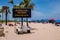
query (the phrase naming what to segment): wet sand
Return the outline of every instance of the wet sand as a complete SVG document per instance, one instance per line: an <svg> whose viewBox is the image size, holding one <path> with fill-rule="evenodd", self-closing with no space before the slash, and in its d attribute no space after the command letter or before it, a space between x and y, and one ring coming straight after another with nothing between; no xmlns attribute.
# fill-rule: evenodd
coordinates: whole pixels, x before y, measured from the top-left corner
<svg viewBox="0 0 60 40"><path fill-rule="evenodd" d="M31 33L27 34L19 34L19 35L14 32L15 28L13 28L18 26L12 26L14 27L10 26L7 26L3 24L4 28L5 37L0 37L0 40L60 40L60 26L56 26L53 24L48 24L50 23L45 24L39 23L29 23L29 25L31 28L35 28L35 30L31 30ZM25 26L25 23L24 24Z"/></svg>

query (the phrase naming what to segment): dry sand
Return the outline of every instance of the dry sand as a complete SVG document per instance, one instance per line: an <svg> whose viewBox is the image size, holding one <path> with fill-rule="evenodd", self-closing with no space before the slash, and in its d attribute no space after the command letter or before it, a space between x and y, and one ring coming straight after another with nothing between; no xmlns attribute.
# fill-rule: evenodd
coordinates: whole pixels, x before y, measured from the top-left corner
<svg viewBox="0 0 60 40"><path fill-rule="evenodd" d="M13 26L10 26L10 27L3 24L3 25L5 29L4 28L5 37L0 37L0 40L60 40L60 26L56 26L53 24L51 24L47 23L49 24L36 23L29 23L29 25L31 28L35 28L35 30L31 30L31 33L29 34L19 34L19 35L14 32L14 27L18 27L16 26L11 27ZM24 24L25 24L25 23L24 22Z"/></svg>

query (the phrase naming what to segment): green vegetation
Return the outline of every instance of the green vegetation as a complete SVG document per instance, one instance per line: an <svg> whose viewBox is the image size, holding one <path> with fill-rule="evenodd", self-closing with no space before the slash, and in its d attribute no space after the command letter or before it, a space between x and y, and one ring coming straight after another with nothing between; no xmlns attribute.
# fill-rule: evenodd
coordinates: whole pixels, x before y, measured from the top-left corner
<svg viewBox="0 0 60 40"><path fill-rule="evenodd" d="M2 6L2 10L1 8L0 13L2 14L2 18L1 22L3 23L2 19L3 21L3 14L4 12L6 16L5 17L6 24L7 26L7 21L8 13L10 13L9 7L7 6Z"/></svg>
<svg viewBox="0 0 60 40"><path fill-rule="evenodd" d="M7 20L8 23L9 22L16 22L13 20ZM0 20L0 22L3 22L1 21L6 22L6 20Z"/></svg>
<svg viewBox="0 0 60 40"><path fill-rule="evenodd" d="M11 3L13 6L13 8L30 8L32 11L34 8L34 4L30 2L32 1L30 0L24 0L20 3L19 3L18 7L16 4L15 6L13 0L12 0L7 3ZM7 19L8 15L10 12L10 10L8 6L2 6L2 9L0 9L0 13L2 14L1 18L2 16L2 20L0 20L0 22L6 22L6 26L7 24L7 22L16 22L16 20L9 20ZM5 15L5 20L3 20L3 14L4 12L6 16ZM27 22L27 26L28 24L28 18L26 18Z"/></svg>

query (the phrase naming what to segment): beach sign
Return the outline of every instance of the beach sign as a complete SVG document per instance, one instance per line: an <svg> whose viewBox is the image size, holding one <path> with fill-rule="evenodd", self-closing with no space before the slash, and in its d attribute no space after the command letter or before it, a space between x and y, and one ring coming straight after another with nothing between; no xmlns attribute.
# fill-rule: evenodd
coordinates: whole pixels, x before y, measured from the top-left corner
<svg viewBox="0 0 60 40"><path fill-rule="evenodd" d="M20 8L22 9L17 8L13 8L13 18L30 18L31 16L31 9L25 8Z"/></svg>

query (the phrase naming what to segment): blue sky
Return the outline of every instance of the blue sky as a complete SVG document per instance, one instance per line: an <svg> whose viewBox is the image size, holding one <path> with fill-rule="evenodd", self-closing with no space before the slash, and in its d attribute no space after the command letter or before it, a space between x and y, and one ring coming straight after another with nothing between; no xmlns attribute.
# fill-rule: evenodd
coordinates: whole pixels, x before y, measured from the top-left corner
<svg viewBox="0 0 60 40"><path fill-rule="evenodd" d="M33 1L34 5L35 3L34 10L32 10L32 17L28 19L31 20L35 20L39 19L37 20L44 19L48 19L52 18L56 19L60 19L60 0L31 0L32 3ZM10 8L11 11L13 7L12 4L8 4L8 1L10 0L0 0L0 10L2 6L9 6ZM24 0L14 0L14 4L19 5L20 2ZM14 18L11 16L12 14L13 13L9 14L9 16L8 16L10 20Z"/></svg>

